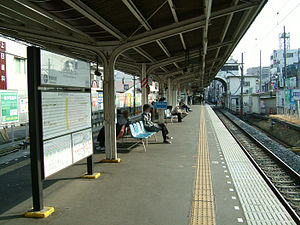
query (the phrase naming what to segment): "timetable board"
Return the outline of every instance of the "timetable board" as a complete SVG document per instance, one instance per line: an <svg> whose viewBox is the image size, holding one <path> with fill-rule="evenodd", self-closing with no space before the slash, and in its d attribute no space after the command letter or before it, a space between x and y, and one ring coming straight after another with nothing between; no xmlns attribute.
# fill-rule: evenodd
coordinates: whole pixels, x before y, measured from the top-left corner
<svg viewBox="0 0 300 225"><path fill-rule="evenodd" d="M89 93L61 92L42 92L42 107L43 129L43 141L54 137L59 136L77 131L91 127L91 101Z"/></svg>
<svg viewBox="0 0 300 225"><path fill-rule="evenodd" d="M44 151L44 176L45 178L62 169L67 167L80 160L93 154L92 132L91 125L91 104L90 93L70 92L42 92L42 107Z"/></svg>
<svg viewBox="0 0 300 225"><path fill-rule="evenodd" d="M92 139L92 128L77 132L72 134L72 141L73 163L74 163L84 158L85 158L93 153L93 149L92 144L93 146Z"/></svg>
<svg viewBox="0 0 300 225"><path fill-rule="evenodd" d="M71 135L67 135L60 137L46 141L44 143L44 150L43 154L44 164L44 177L47 177L62 169L72 165L73 162L72 155Z"/></svg>
<svg viewBox="0 0 300 225"><path fill-rule="evenodd" d="M41 85L55 86L78 87L86 88L90 88L91 85L90 80L90 65L88 62L68 57L50 52L41 49Z"/></svg>

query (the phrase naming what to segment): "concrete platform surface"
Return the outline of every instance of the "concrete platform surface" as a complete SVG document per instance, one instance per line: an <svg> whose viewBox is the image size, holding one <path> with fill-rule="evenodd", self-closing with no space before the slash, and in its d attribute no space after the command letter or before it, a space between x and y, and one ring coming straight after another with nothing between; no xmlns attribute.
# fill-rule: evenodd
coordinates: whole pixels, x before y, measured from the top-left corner
<svg viewBox="0 0 300 225"><path fill-rule="evenodd" d="M209 224L216 225L263 224L295 224L244 154L239 146L220 121L210 107L206 106L193 106L193 112L180 123L168 124L170 135L174 137L173 144L162 144L162 139L160 133L156 144L154 138L150 141L145 154L142 144L129 153L118 154L122 162L109 164L99 162L104 158L104 154L94 154L94 172L101 172L101 177L95 180L79 178L86 172L86 162L82 161L56 174L44 182L44 206L55 207L55 212L47 218L43 219L24 218L24 213L32 207L29 159L24 157L8 164L0 164L0 224L19 225L45 224L50 225L166 225Z"/></svg>
<svg viewBox="0 0 300 225"><path fill-rule="evenodd" d="M193 108L194 112L184 119L183 123L168 124L170 133L174 138L172 145L157 143L151 145L151 141L145 154L141 145L128 154L118 154L122 161L118 164L100 164L99 161L104 158L104 154L98 154L94 156L95 165L94 172L101 172L101 177L96 180L83 180L79 178L86 170L85 160L62 171L47 180L44 185L44 198L45 206L51 206L55 208L55 212L46 219L37 219L23 218L24 212L32 207L29 159L1 168L0 183L0 224L9 224L28 225L32 224L89 225L101 224L108 225L156 224L160 225L189 224L190 211L193 192L194 174L197 154L200 114L200 106ZM158 142L162 141L161 136L157 134Z"/></svg>

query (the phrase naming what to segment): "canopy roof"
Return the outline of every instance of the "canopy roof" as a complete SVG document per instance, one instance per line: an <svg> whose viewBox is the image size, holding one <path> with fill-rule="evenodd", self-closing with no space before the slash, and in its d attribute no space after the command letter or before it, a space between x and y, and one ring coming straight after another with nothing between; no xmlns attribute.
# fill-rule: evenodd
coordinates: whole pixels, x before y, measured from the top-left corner
<svg viewBox="0 0 300 225"><path fill-rule="evenodd" d="M175 79L182 79L181 82L191 82L198 86L207 86L228 58L239 41L267 1L267 0L153 0L37 0L10 0L0 2L0 33L36 44L50 50L78 58L94 61L99 51L108 54L117 48L121 48L115 67L123 72L140 75L140 63L146 63L148 74L152 74L162 78L171 77Z"/></svg>

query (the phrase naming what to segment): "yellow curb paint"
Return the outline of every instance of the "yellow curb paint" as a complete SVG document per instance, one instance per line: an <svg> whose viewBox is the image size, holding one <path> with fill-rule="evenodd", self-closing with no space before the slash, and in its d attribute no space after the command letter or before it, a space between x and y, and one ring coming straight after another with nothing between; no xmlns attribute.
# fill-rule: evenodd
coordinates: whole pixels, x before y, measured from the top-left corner
<svg viewBox="0 0 300 225"><path fill-rule="evenodd" d="M100 177L102 175L99 173L95 173L91 175L85 174L80 177L83 179L96 179Z"/></svg>
<svg viewBox="0 0 300 225"><path fill-rule="evenodd" d="M104 159L99 162L103 163L120 163L121 161L121 159L119 158L115 159Z"/></svg>
<svg viewBox="0 0 300 225"><path fill-rule="evenodd" d="M54 208L52 207L44 207L44 209L40 211L32 211L32 210L25 213L24 216L24 217L29 218L46 218L54 212Z"/></svg>

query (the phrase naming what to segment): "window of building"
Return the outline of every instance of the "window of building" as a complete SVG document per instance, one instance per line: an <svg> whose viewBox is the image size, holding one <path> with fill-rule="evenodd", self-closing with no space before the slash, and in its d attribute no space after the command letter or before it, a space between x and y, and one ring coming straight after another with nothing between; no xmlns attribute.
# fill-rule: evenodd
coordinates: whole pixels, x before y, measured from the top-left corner
<svg viewBox="0 0 300 225"><path fill-rule="evenodd" d="M19 58L15 58L16 66L16 73L25 73L25 59Z"/></svg>
<svg viewBox="0 0 300 225"><path fill-rule="evenodd" d="M222 67L221 70L222 71L238 71L238 65L234 65L230 66L228 65L226 65Z"/></svg>
<svg viewBox="0 0 300 225"><path fill-rule="evenodd" d="M250 86L250 81L244 81L244 86L247 87L245 86Z"/></svg>
<svg viewBox="0 0 300 225"><path fill-rule="evenodd" d="M1 64L1 70L4 71L5 69L5 65L3 64Z"/></svg>
<svg viewBox="0 0 300 225"><path fill-rule="evenodd" d="M293 53L287 53L287 58L292 58L293 57ZM284 58L284 53L283 56Z"/></svg>
<svg viewBox="0 0 300 225"><path fill-rule="evenodd" d="M1 53L1 59L4 60L5 58L5 54L3 53Z"/></svg>

